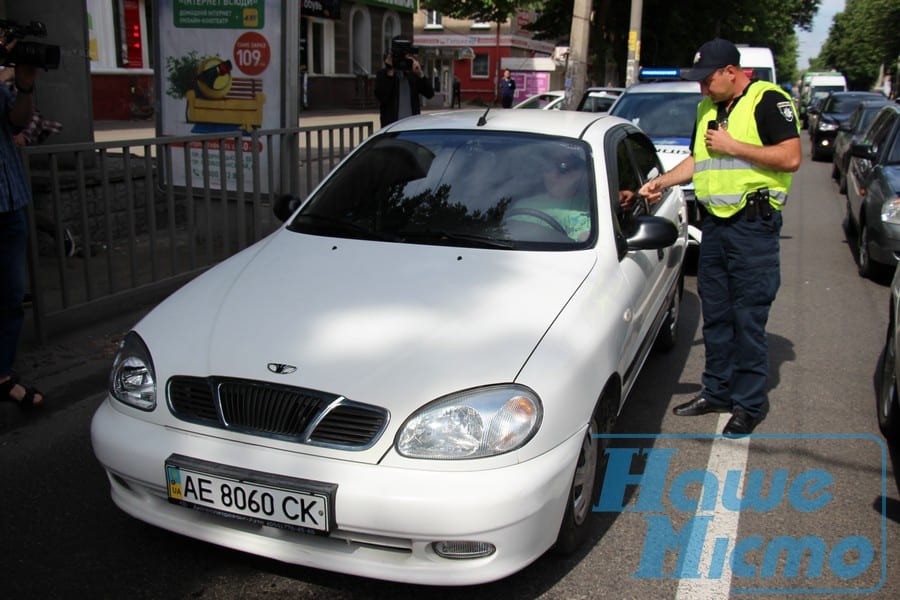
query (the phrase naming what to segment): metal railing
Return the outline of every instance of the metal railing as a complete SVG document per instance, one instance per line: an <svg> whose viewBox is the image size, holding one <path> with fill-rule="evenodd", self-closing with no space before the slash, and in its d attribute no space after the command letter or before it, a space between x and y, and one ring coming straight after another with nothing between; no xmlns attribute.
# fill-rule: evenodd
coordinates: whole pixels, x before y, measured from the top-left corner
<svg viewBox="0 0 900 600"><path fill-rule="evenodd" d="M34 146L23 149L34 200L29 207L28 287L36 337L41 344L54 334L156 302L211 266L258 241L278 227L271 207L280 192L306 196L342 158L374 131L372 122L325 126L259 130L244 138L241 132L153 138L123 141Z"/></svg>

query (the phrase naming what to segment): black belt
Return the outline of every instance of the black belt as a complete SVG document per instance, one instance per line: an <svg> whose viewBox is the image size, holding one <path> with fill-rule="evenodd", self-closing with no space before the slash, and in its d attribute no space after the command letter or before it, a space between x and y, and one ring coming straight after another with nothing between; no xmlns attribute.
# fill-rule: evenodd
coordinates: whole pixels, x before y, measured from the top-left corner
<svg viewBox="0 0 900 600"><path fill-rule="evenodd" d="M769 221L776 210L773 207L768 217L760 217L749 218L747 211L747 204L736 213L728 217L719 217L709 212L705 206L698 202L699 212L702 219L710 218L711 219L718 224L726 225L731 224L740 220L745 219L749 221L753 221L759 218L762 220Z"/></svg>

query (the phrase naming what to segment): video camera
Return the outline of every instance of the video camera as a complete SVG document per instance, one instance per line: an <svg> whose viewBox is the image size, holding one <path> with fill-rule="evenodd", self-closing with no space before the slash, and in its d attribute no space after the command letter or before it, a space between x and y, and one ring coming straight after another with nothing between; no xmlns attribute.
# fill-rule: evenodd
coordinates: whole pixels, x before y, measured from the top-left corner
<svg viewBox="0 0 900 600"><path fill-rule="evenodd" d="M26 26L20 25L14 21L0 20L0 38L4 42L4 46L0 47L0 64L5 66L18 65L31 65L46 69L58 69L60 61L60 50L59 46L30 41L22 41L26 36L45 37L47 33L45 24L38 21L32 21ZM5 46L14 40L19 40L11 50Z"/></svg>
<svg viewBox="0 0 900 600"><path fill-rule="evenodd" d="M412 45L411 40L399 38L393 38L391 48L392 64L394 68L399 70L408 71L412 69L412 60L406 57L409 55L414 55L418 54L418 48Z"/></svg>

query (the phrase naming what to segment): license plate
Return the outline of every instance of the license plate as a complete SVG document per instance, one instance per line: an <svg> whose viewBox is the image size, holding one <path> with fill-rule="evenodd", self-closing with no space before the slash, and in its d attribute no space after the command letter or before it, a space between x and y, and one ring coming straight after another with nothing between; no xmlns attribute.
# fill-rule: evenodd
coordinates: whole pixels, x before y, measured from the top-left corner
<svg viewBox="0 0 900 600"><path fill-rule="evenodd" d="M229 517L280 528L319 534L328 534L333 528L334 501L337 485L243 469L179 455L171 455L165 462L165 469L169 501L176 504Z"/></svg>

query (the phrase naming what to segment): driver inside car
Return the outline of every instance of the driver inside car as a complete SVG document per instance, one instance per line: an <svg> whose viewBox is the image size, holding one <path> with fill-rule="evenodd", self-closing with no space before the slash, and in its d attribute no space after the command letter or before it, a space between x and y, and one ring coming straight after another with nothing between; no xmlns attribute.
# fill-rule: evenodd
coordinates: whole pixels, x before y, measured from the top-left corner
<svg viewBox="0 0 900 600"><path fill-rule="evenodd" d="M575 147L548 152L540 164L541 178L545 191L540 194L522 199L512 204L506 217L538 223L547 226L553 226L552 219L559 227L552 228L564 231L569 238L578 242L585 241L590 235L592 223L589 207L588 178L583 152Z"/></svg>

